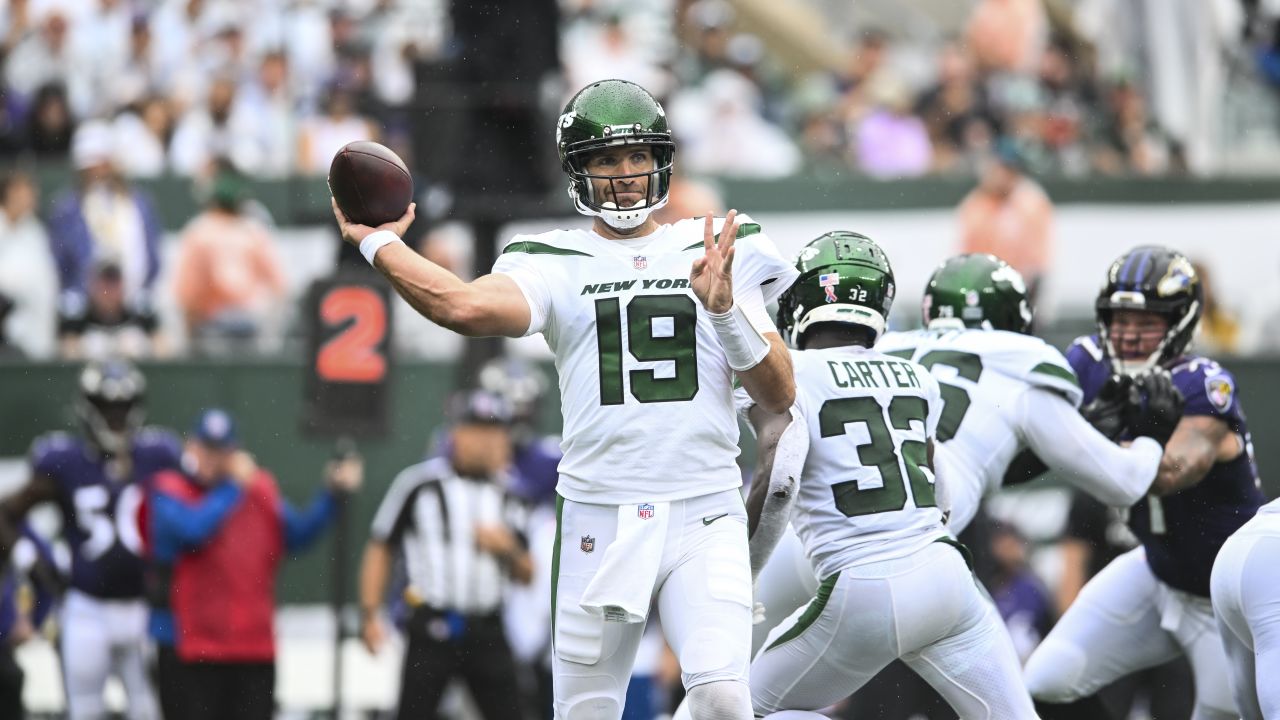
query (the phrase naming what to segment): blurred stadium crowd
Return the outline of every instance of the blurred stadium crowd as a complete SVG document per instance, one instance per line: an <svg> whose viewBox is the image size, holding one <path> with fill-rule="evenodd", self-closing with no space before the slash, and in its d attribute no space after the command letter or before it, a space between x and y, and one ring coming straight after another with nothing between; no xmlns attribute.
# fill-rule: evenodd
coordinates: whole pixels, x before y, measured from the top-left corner
<svg viewBox="0 0 1280 720"><path fill-rule="evenodd" d="M248 338L256 351L278 351L290 318L279 301L299 294L282 263L271 215L249 195L245 181L324 175L335 151L350 140L377 139L411 159L435 152L414 125L428 94L443 92L422 77L475 49L459 36L467 26L444 0L12 0L0 13L0 162L13 169L4 180L0 246L0 352L73 359L110 351L139 356L225 351ZM993 155L1029 175L1087 177L1246 172L1280 154L1274 84L1279 83L1276 8L1265 2L1180 2L1155 15L1109 0L983 0L971 3L869 3L844 13L816 3L774 19L761 3L706 0L627 4L596 0L543 3L559 33L558 67L538 87L539 116L552 117L569 92L595 79L620 76L652 89L666 102L680 148L679 171L689 177L774 178L804 173L890 178L981 174ZM188 221L177 243L166 243L152 199L130 183L156 178L190 180L204 210ZM76 174L53 198L37 198L30 171L70 164ZM980 230L1000 223L998 215L966 205L961 223ZM717 198L692 182L676 191L696 211ZM448 243L423 244L454 267L466 260ZM1028 264L1013 263L1032 279L1045 270L1028 250ZM1031 225L1050 223L1048 206L1027 209ZM1232 334L1230 311L1221 309L1225 332Z"/></svg>
<svg viewBox="0 0 1280 720"><path fill-rule="evenodd" d="M600 0L562 0L560 30L565 89L603 77L631 79L669 100L686 172L761 177L787 176L807 165L833 163L883 179L975 170L975 161L1003 136L1023 147L1036 170L1074 175L1209 172L1221 168L1222 107L1203 106L1231 82L1265 86L1278 82L1274 10L1265 2L1174 3L1158 23L1127 3L1098 0L989 0L968 4L957 35L944 36L923 18L895 33L864 23L834 28L838 59L795 63L777 49L756 15L742 19L727 0L679 0L631 5ZM66 160L76 127L92 120L105 121L115 140L112 154L125 177L201 176L218 156L229 158L241 172L265 178L323 174L335 150L351 139L377 138L405 151L417 64L458 52L447 3L440 0L95 0L12 0L0 15L0 48L5 60L0 108L0 157ZM1197 69L1170 60L1176 47L1200 54Z"/></svg>

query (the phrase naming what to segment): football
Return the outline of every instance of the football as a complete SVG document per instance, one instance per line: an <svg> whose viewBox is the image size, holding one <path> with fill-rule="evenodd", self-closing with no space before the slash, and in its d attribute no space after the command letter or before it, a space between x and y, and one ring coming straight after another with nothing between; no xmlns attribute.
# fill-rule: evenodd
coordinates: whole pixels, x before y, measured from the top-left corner
<svg viewBox="0 0 1280 720"><path fill-rule="evenodd" d="M369 141L356 141L346 145L333 157L328 176L328 186L339 207L350 221L374 227L399 219L407 209L413 196L413 183L407 166L392 150L378 143Z"/></svg>

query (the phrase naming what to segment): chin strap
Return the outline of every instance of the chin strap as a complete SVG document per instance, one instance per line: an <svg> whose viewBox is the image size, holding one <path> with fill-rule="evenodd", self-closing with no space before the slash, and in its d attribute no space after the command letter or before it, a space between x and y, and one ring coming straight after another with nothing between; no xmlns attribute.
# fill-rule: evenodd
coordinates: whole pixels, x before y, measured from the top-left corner
<svg viewBox="0 0 1280 720"><path fill-rule="evenodd" d="M629 230L640 226L646 221L652 212L665 206L669 198L669 194L650 205L647 200L642 200L630 208L618 209L614 203L610 201L603 203L600 209L595 209L584 204L575 189L575 184L571 181L568 187L568 193L573 201L575 210L580 214L590 217L601 217L610 227L620 230Z"/></svg>

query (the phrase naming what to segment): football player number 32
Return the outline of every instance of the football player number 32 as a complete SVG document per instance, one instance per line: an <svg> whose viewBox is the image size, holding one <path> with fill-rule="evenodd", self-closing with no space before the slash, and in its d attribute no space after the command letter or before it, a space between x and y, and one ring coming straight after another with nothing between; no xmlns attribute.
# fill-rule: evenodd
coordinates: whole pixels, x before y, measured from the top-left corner
<svg viewBox="0 0 1280 720"><path fill-rule="evenodd" d="M670 377L658 377L655 369L634 369L629 372L630 393L638 401L644 403L689 401L698 393L698 374L696 328L696 305L688 295L638 295L627 302L625 328L619 298L599 299L595 301L600 380L600 396L602 405L617 405L625 403L622 335L626 333L630 355L640 362L670 361L675 368Z"/></svg>
<svg viewBox="0 0 1280 720"><path fill-rule="evenodd" d="M885 420L885 409L875 397L864 397L832 399L824 403L819 412L820 433L823 438L845 436L849 423L864 423L868 431L869 442L857 446L858 458L864 466L877 468L882 480L881 488L859 488L856 479L832 485L835 503L838 509L849 517L901 510L906 506L908 481L916 507L935 507L936 503L934 487L924 470L929 467L926 443L921 441L903 441L899 450L896 446L889 425L898 430L910 430L912 422L926 423L927 403L922 397L896 396L887 407L889 424Z"/></svg>
<svg viewBox="0 0 1280 720"><path fill-rule="evenodd" d="M329 291L321 300L319 308L320 317L328 332L338 331L322 343L316 357L316 374L322 381L344 383L380 383L387 371L387 361L380 349L387 332L386 306L381 296L371 288L359 286L341 286Z"/></svg>

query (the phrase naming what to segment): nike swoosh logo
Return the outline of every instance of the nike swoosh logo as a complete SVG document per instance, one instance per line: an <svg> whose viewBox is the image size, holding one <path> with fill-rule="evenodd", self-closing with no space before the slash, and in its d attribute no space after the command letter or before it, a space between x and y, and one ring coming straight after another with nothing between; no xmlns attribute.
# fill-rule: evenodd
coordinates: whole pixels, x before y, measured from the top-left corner
<svg viewBox="0 0 1280 720"><path fill-rule="evenodd" d="M716 516L701 519L704 525L705 526L711 524L717 520L727 516L729 513L724 513Z"/></svg>

